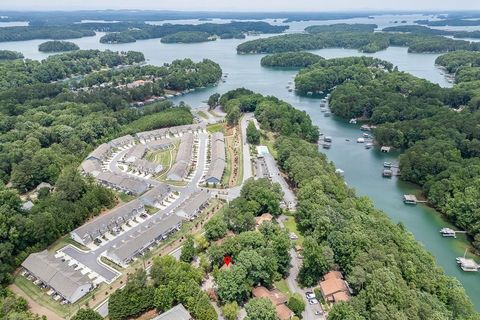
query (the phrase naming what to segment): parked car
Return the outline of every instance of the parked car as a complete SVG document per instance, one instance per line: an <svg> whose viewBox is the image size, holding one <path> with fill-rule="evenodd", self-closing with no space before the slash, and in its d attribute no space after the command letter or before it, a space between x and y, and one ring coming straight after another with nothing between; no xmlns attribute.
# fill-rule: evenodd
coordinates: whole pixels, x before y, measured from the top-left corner
<svg viewBox="0 0 480 320"><path fill-rule="evenodd" d="M311 299L308 300L310 305L318 304L318 300L315 298Z"/></svg>
<svg viewBox="0 0 480 320"><path fill-rule="evenodd" d="M317 298L316 297L315 293L311 292L306 292L306 298L310 300L311 299Z"/></svg>

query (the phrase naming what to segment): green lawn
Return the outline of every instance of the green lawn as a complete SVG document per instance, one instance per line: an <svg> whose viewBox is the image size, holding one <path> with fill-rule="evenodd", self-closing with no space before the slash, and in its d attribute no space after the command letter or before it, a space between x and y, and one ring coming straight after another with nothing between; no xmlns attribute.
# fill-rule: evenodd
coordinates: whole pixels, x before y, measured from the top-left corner
<svg viewBox="0 0 480 320"><path fill-rule="evenodd" d="M296 240L296 244L301 245L303 245L304 238L303 235L301 235L297 228L297 225L295 220L293 216L288 216L288 218L284 223L285 226L288 231L289 232L293 232L298 236L298 240Z"/></svg>
<svg viewBox="0 0 480 320"><path fill-rule="evenodd" d="M69 234L68 234L55 241L48 249L49 252L55 252L60 249L70 244L82 250L87 251L90 249L86 247L77 242L72 239L71 239Z"/></svg>
<svg viewBox="0 0 480 320"><path fill-rule="evenodd" d="M117 195L120 200L125 203L129 202L135 199L135 197L122 192L116 192Z"/></svg>
<svg viewBox="0 0 480 320"><path fill-rule="evenodd" d="M285 279L281 279L281 280L274 282L275 287L280 291L285 294L285 295L290 296L291 293L288 287L287 283Z"/></svg>
<svg viewBox="0 0 480 320"><path fill-rule="evenodd" d="M205 119L208 119L209 118L207 114L206 113L202 111L198 111L197 114L201 117Z"/></svg>
<svg viewBox="0 0 480 320"><path fill-rule="evenodd" d="M274 147L275 139L271 133L264 134L266 133L262 132L261 131L260 141L260 145L264 145L268 147L269 152L276 160L277 156L277 153Z"/></svg>
<svg viewBox="0 0 480 320"><path fill-rule="evenodd" d="M211 124L206 127L208 128L206 128L209 133L222 132L224 133L224 124L222 123L218 123L214 124Z"/></svg>
<svg viewBox="0 0 480 320"><path fill-rule="evenodd" d="M170 168L172 161L172 151L173 150L170 149L166 150L161 150L153 152L150 152L146 155L145 159L152 162L159 164L161 164L164 168L168 170Z"/></svg>

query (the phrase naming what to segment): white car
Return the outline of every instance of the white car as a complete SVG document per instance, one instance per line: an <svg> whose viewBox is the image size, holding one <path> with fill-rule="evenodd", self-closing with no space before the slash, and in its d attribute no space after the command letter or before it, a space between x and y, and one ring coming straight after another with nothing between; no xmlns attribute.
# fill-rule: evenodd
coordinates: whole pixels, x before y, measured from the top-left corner
<svg viewBox="0 0 480 320"><path fill-rule="evenodd" d="M318 300L315 298L311 299L308 300L310 305L318 304Z"/></svg>
<svg viewBox="0 0 480 320"><path fill-rule="evenodd" d="M315 293L311 292L307 292L306 294L306 298L310 300L311 299L315 299L316 297Z"/></svg>

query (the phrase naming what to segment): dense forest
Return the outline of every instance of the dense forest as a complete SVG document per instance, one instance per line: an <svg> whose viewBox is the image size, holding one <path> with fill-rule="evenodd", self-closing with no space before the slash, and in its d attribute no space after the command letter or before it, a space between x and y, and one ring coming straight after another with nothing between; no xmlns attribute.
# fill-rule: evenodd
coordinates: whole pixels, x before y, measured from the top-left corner
<svg viewBox="0 0 480 320"><path fill-rule="evenodd" d="M0 61L8 60L23 59L24 57L22 53L14 51L6 50L0 50Z"/></svg>
<svg viewBox="0 0 480 320"><path fill-rule="evenodd" d="M274 53L335 48L357 49L362 52L371 53L386 49L390 46L399 46L408 47L409 52L445 52L459 50L480 51L480 43L471 43L467 41L459 40L455 40L441 36L412 34L384 33L350 32L323 32L316 34L291 34L253 40L240 44L237 48L238 54L267 53Z"/></svg>
<svg viewBox="0 0 480 320"><path fill-rule="evenodd" d="M318 128L312 124L310 117L305 112L294 108L290 105L272 96L265 97L259 94L254 94L249 90L242 88L230 91L224 94L220 99L220 104L224 107L227 112L227 121L232 122L237 122L243 112L254 112L257 119L262 122L263 126L269 130L283 135L299 137L311 142L317 142L319 137Z"/></svg>
<svg viewBox="0 0 480 320"><path fill-rule="evenodd" d="M320 60L319 62L301 70L295 77L295 87L298 92L304 94L310 92L315 93L329 91L337 85L346 81L354 80L358 78L366 78L364 77L374 78L384 70L391 71L393 67L392 63L375 58L362 56L364 57L357 57L337 58L325 60Z"/></svg>
<svg viewBox="0 0 480 320"><path fill-rule="evenodd" d="M48 53L53 52L61 52L79 50L79 46L74 43L66 41L48 41L39 45L39 51Z"/></svg>
<svg viewBox="0 0 480 320"><path fill-rule="evenodd" d="M350 302L336 304L329 315L329 319L384 319L385 315L394 319L474 319L479 318L459 282L447 276L436 266L434 258L420 245L414 239L401 224L395 225L366 198L356 196L353 190L348 188L324 155L319 154L317 146L293 135L287 136L280 134L275 145L279 165L288 175L292 186L296 187L299 202L296 217L301 232L305 235L303 261L298 280L304 285L309 286L317 284L321 277L332 268L340 268L346 275L348 281L354 291L354 297ZM257 108L262 103L259 95L243 89L238 89L222 97L224 103L229 101L226 97L250 102L251 110L256 108L253 103L257 101ZM270 130L270 122L281 122L285 114L278 113L267 120L258 117L262 129ZM225 227L215 226L210 234L216 236Z"/></svg>
<svg viewBox="0 0 480 320"><path fill-rule="evenodd" d="M480 31L453 31L429 28L424 26L414 25L406 25L402 26L389 27L385 28L381 31L388 32L394 32L409 33L425 35L432 35L451 36L455 38L480 38Z"/></svg>
<svg viewBox="0 0 480 320"><path fill-rule="evenodd" d="M307 52L287 52L283 53L280 53L268 55L261 59L261 65L264 67L295 68L304 68L323 60L323 58L317 55Z"/></svg>
<svg viewBox="0 0 480 320"><path fill-rule="evenodd" d="M34 26L4 27L0 28L0 42L15 41L21 41L37 39L48 39L59 40L79 38L96 35L94 31L80 25L71 25L69 26L64 26L60 27L56 26Z"/></svg>
<svg viewBox="0 0 480 320"><path fill-rule="evenodd" d="M305 30L308 33L313 34L327 32L372 32L379 27L375 24L357 24L337 23L339 24L319 25L314 25L306 27Z"/></svg>
<svg viewBox="0 0 480 320"><path fill-rule="evenodd" d="M205 23L196 25L176 24L150 25L146 24L138 28L117 33L111 33L107 34L100 39L100 43L121 43L134 42L138 40L146 39L161 38L178 33L185 39L187 34L196 35L197 40L199 37L199 32L207 34L210 36L219 36L226 35L227 39L231 35L236 37L240 34L244 34L249 32L270 33L281 33L286 30L289 26L274 26L264 22L233 22L223 24ZM206 35L203 35L204 40ZM176 37L170 38L175 39Z"/></svg>
<svg viewBox="0 0 480 320"><path fill-rule="evenodd" d="M441 88L437 85L405 73L384 69L366 68L358 67L354 64L332 69L337 74L343 74L355 66L357 75L340 84L336 83L337 87L332 93L330 106L333 113L346 119L355 118L364 119L377 126L374 132L377 145L388 145L405 150L400 159L400 167L403 179L421 185L430 204L442 212L457 225L472 236L474 246L480 249L480 221L478 217L479 203L475 200L478 196L479 185L478 174L480 166L480 134L478 130L478 124L480 120L480 92L479 88L480 76L478 69L479 54L470 52L452 52L438 58L437 62L458 75L457 84L451 89ZM297 78L306 77L314 83L320 79L322 84L327 81L323 77L310 75L315 65L300 72ZM330 73L319 67L321 76Z"/></svg>
<svg viewBox="0 0 480 320"><path fill-rule="evenodd" d="M164 43L196 43L210 41L215 40L215 38L211 38L210 34L205 32L195 31L182 31L184 32L179 32L167 35L161 38L161 42Z"/></svg>
<svg viewBox="0 0 480 320"><path fill-rule="evenodd" d="M88 79L96 74L99 69L112 68L119 65L134 65L143 60L143 55L135 52L116 53L108 51L103 52L93 50L74 52L53 56L41 62L29 61L21 65L16 61L5 61L0 64L1 83L0 84L0 130L2 137L0 144L1 180L10 186L0 185L0 201L3 205L0 211L0 230L10 230L0 234L0 283L5 284L11 280L11 272L32 252L42 250L60 237L82 224L86 219L115 204L116 200L113 193L80 176L77 167L85 156L98 145L113 138L129 133L165 127L192 123L193 117L188 107L184 105L175 106L168 101L152 104L140 109L129 107L129 99L122 95L122 88L99 87L76 91L72 82L51 82L76 74L85 74ZM210 81L217 82L222 73L218 65L210 61L204 61L197 64L189 60L179 60L161 67L144 70L137 66L132 66L132 74L151 76L158 72L175 85L175 75L187 79L187 73L192 75L192 81L179 80L178 84L186 89L195 88L199 83L206 84ZM18 194L33 190L42 182L49 183L55 187L52 193L46 188L36 190L38 197L31 210L24 210ZM108 70L106 74L121 76L121 70Z"/></svg>
<svg viewBox="0 0 480 320"><path fill-rule="evenodd" d="M66 79L75 75L84 75L105 68L111 68L123 65L134 64L144 62L144 58L143 53L130 51L122 53L118 53L110 51L88 50L80 50L73 52L50 56L46 59L41 61L31 60L18 60L0 63L0 97L5 89L9 88L20 89L21 86L33 84L48 83ZM23 92L22 95L28 95L28 92Z"/></svg>
<svg viewBox="0 0 480 320"><path fill-rule="evenodd" d="M414 21L415 23L423 25L434 26L479 26L480 24L480 20L478 20L478 16L477 15L477 19L468 19L452 18L437 20L418 20Z"/></svg>

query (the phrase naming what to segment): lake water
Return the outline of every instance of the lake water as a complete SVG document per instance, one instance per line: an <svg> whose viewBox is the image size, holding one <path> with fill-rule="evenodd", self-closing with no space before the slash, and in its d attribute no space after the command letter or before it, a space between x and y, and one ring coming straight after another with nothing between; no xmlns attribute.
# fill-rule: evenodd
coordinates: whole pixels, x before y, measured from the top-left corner
<svg viewBox="0 0 480 320"><path fill-rule="evenodd" d="M274 70L260 67L261 55L236 55L236 46L246 40L222 40L197 44L162 44L159 39L142 40L135 43L115 45L102 44L98 41L102 34L98 36L71 40L84 49L138 50L143 52L149 63L159 65L176 59L189 58L197 61L206 58L216 61L228 75L226 83L221 83L216 87L203 89L181 97L175 98L175 102L184 101L195 108L203 104L211 94L218 92L222 93L240 87L245 87L266 95L273 95L290 103L298 109L306 111L323 133L333 137L332 149L326 151L322 150L337 167L343 169L346 182L361 195L366 195L395 222L402 222L415 237L430 252L434 255L438 263L448 275L456 277L463 285L476 307L480 310L480 279L478 274L462 272L455 263L455 258L462 255L468 244L464 236L454 239L441 238L438 230L449 225L435 210L422 205L410 206L404 205L401 199L403 194L416 192L418 188L394 178L384 180L381 176L384 161L398 162L398 153L383 154L374 150L366 150L362 144L355 143L356 138L362 136L359 128L334 117L325 118L320 111L318 99L299 96L285 88L295 75L296 71ZM439 69L433 65L438 54L409 54L406 48L391 47L386 50L369 55L390 61L400 69L443 86L450 86ZM49 55L38 52L38 46L43 40L0 43L0 49L21 51L27 58L42 59ZM361 55L357 50L325 49L311 51L327 58ZM380 18L386 26L390 21L412 20L422 18L417 15L416 17L406 16L388 17L382 16L377 19L367 19L371 23L379 24ZM302 29L309 24L314 24L318 22L299 22L292 29ZM349 22L360 22L350 18ZM248 40L259 37L247 37Z"/></svg>

